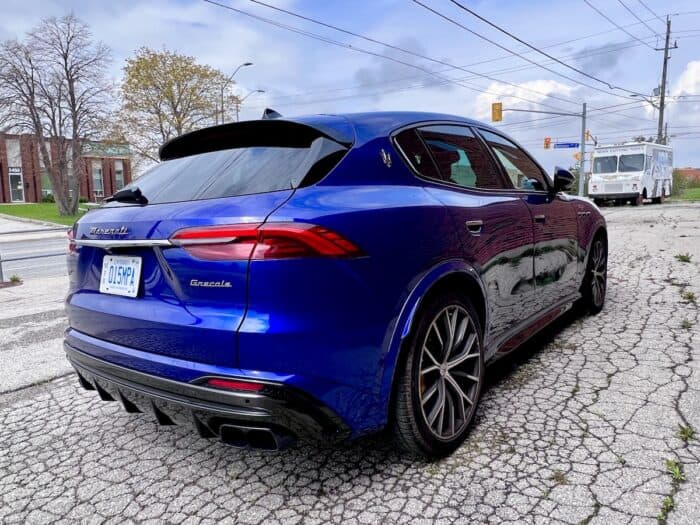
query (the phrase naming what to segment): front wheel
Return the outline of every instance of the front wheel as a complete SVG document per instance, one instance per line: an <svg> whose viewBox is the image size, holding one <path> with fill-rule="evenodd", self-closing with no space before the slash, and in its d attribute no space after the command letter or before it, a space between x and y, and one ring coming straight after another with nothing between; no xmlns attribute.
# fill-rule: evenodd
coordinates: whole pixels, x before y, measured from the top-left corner
<svg viewBox="0 0 700 525"><path fill-rule="evenodd" d="M582 298L581 301L582 306L592 314L596 314L601 311L604 305L607 286L607 245L602 235L597 235L592 244L588 257L588 261L581 289Z"/></svg>
<svg viewBox="0 0 700 525"><path fill-rule="evenodd" d="M428 458L444 457L457 449L464 440L476 410L484 380L484 366L482 346L482 333L478 317L469 299L455 292L449 292L432 298L422 309L408 343L407 353L397 373L397 387L394 410L394 434L397 442L405 451Z"/></svg>

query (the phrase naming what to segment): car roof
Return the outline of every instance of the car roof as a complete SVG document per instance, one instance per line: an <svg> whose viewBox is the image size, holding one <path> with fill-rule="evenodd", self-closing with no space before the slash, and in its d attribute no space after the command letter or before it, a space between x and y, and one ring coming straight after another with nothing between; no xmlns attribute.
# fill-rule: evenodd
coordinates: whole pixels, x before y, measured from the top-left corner
<svg viewBox="0 0 700 525"><path fill-rule="evenodd" d="M497 130L479 121L455 115L429 112L405 111L380 111L376 112L308 115L281 119L305 124L321 129L325 127L346 126L349 122L356 132L356 140L362 143L377 137L386 136L400 128L423 123L441 122L477 126L495 131Z"/></svg>

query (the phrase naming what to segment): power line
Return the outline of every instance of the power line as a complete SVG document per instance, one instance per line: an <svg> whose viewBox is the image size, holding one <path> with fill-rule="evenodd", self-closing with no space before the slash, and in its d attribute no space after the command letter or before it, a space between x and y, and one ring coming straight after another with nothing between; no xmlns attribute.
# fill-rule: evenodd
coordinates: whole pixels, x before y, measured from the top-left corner
<svg viewBox="0 0 700 525"><path fill-rule="evenodd" d="M346 49L380 58L422 71L428 75L435 77L441 80L450 82L475 92L490 94L501 97L514 98L560 111L561 109L541 102L519 96L492 92L485 89L480 86L475 87L459 82L454 81L424 67L395 58L342 42L314 33L281 23L271 19L258 15L224 4L211 0L203 0L206 2L219 7L227 9L285 30L329 44ZM559 98L554 95L543 95L552 98ZM561 99L569 103L573 103L571 100Z"/></svg>
<svg viewBox="0 0 700 525"><path fill-rule="evenodd" d="M640 94L633 91L610 83L562 61L554 57L550 54L534 46L496 24L455 0L450 0L453 4L497 30L538 53L581 75L607 86L612 90L616 89L625 91L631 94Z"/></svg>
<svg viewBox="0 0 700 525"><path fill-rule="evenodd" d="M656 13L642 0L638 0L639 3L656 18L660 21L665 24L665 21Z"/></svg>
<svg viewBox="0 0 700 525"><path fill-rule="evenodd" d="M619 25L613 20L606 15L596 7L587 0L583 0L590 8L597 12L600 16L604 18L608 21L618 29L622 31L634 39L639 41L651 49L655 50L655 48L644 42L634 35Z"/></svg>
<svg viewBox="0 0 700 525"><path fill-rule="evenodd" d="M560 108L556 108L540 102L515 95L505 95L489 91L479 87L472 87L466 84L452 81L441 75L424 67L395 58L339 41L285 24L227 5L211 0L203 0L206 2L238 13L291 32L342 48L380 58L422 71L426 74L437 78L441 80L454 83L466 89L480 93L484 93L513 98L550 108L560 110Z"/></svg>
<svg viewBox="0 0 700 525"><path fill-rule="evenodd" d="M650 26L647 23L643 22L641 18L631 9L621 0L617 0L633 17L645 25L652 33L653 34L661 39L661 35L660 35Z"/></svg>
<svg viewBox="0 0 700 525"><path fill-rule="evenodd" d="M527 58L522 54L512 50L487 37L476 32L444 14L430 7L418 0L413 0L413 2L443 19L453 24L487 42L508 52L537 67L539 67L549 72L578 84L603 93L625 99L630 97L617 94L580 81L559 72Z"/></svg>
<svg viewBox="0 0 700 525"><path fill-rule="evenodd" d="M373 91L365 93L348 94L330 98L284 102L291 98L349 90L375 86L382 86L388 84L394 84L401 81L422 78L422 77L410 77L388 81L365 84L341 88L328 89L312 92L301 93L282 95L272 98L273 103L280 106L289 105L304 105L319 102L330 102L355 98L361 98L379 96L389 93L403 92L415 89L422 89L444 85L451 82L446 81L434 82L427 82L394 88ZM561 59L584 57L593 56L615 52L630 48L639 46L638 42L630 45L622 46L611 49L594 51L594 52L581 54L577 53L561 57ZM516 72L528 69L530 67L526 65L490 71L486 73L493 74ZM454 81L464 81L474 79L474 76L459 77ZM262 106L258 109L265 109Z"/></svg>
<svg viewBox="0 0 700 525"><path fill-rule="evenodd" d="M249 0L250 2L303 20L318 25L379 45L431 62L449 67L453 69L457 69L473 75L493 81L501 83L540 95L572 104L578 105L581 102L575 102L571 100L538 91L513 83L455 65L446 61L437 59L394 45L333 25L283 8L266 3L260 0Z"/></svg>

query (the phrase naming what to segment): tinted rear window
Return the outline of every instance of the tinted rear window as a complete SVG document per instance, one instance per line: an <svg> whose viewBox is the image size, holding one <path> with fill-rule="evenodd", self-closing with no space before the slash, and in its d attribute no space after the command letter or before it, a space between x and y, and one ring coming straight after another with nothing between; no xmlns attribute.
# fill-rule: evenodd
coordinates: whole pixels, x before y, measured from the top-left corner
<svg viewBox="0 0 700 525"><path fill-rule="evenodd" d="M150 204L228 197L292 189L317 182L332 169L347 151L347 147L325 137L318 137L307 146L255 146L220 150L197 154L161 162L129 185L139 188Z"/></svg>

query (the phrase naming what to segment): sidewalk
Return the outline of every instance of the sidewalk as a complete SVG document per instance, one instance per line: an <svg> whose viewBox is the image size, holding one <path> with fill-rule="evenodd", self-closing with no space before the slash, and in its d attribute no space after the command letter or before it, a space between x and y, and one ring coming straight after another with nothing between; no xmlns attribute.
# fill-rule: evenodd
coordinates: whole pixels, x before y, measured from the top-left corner
<svg viewBox="0 0 700 525"><path fill-rule="evenodd" d="M62 346L63 334L67 324L63 303L68 285L68 276L29 279L21 285L0 289L0 360L3 364L3 374L0 374L0 393L11 391L67 374L72 370L65 358Z"/></svg>

